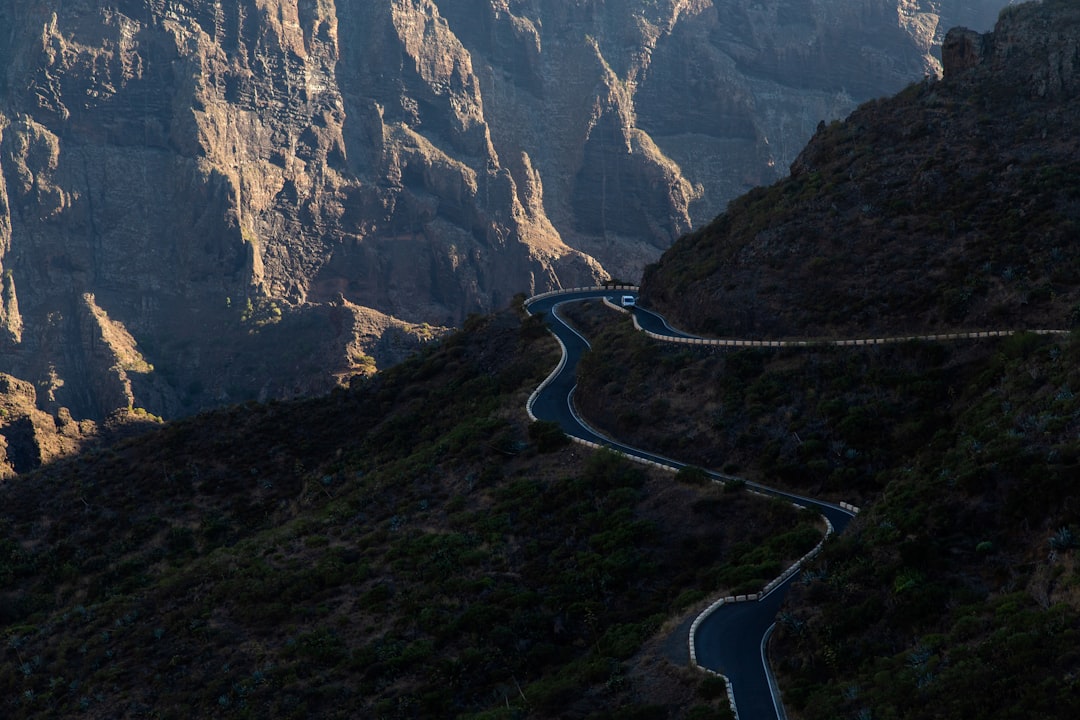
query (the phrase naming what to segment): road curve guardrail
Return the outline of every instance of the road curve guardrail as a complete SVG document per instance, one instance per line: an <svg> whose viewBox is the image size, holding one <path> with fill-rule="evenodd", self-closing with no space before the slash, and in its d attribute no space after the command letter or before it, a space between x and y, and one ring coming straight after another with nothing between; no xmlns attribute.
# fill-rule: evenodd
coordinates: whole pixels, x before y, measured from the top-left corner
<svg viewBox="0 0 1080 720"><path fill-rule="evenodd" d="M560 289L549 291L528 298L523 302L526 308L534 302L554 296L587 292L615 291L620 290L638 292L640 288L636 285L621 284L617 285L610 285L572 288Z"/></svg>

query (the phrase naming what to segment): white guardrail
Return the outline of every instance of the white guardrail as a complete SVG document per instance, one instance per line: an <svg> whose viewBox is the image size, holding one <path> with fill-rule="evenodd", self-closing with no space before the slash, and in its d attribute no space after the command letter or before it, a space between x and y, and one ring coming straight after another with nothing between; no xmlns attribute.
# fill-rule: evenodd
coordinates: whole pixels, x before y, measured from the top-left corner
<svg viewBox="0 0 1080 720"><path fill-rule="evenodd" d="M633 319L636 329L659 341L686 344L731 347L767 347L862 346L919 341L959 340L1010 336L1022 331L1008 330L918 335L895 337L837 340L822 339L802 340L748 340L682 337L661 335L642 329L635 315ZM826 528L825 535L817 545L767 584L757 593L725 596L712 603L695 618L689 631L689 650L691 665L705 672L725 680L730 707L737 720L739 716L732 684L726 676L699 665L697 660L695 635L702 622L726 604L741 602L755 602L763 599L800 570L804 564L820 553L834 529L828 518L822 515ZM638 291L639 287L631 285L608 286L576 288L550 291L525 300L526 311L531 303L549 297L580 292L629 290ZM537 396L566 365L566 346L559 340L563 354L557 367L530 396L526 409L531 420L537 420L531 409ZM671 472L678 472L675 467L624 453L614 448L608 448L631 460ZM1026 331L1041 335L1064 335L1071 331L1047 329ZM569 435L572 441L588 447L598 449L606 446ZM858 514L861 508L842 501L839 506L852 515ZM628 313L628 309L615 304L604 296L603 303L618 311Z"/></svg>
<svg viewBox="0 0 1080 720"><path fill-rule="evenodd" d="M1024 331L1014 330L987 331L856 339L762 340L728 339L672 336L654 333L641 327L635 315L634 320L635 328L651 338L664 342L695 345L730 347L767 347L774 348L838 346L870 346L901 343L915 341L931 341L973 339L1010 336L1020 332L1029 332L1041 335L1061 335L1068 334L1070 330L1042 329Z"/></svg>

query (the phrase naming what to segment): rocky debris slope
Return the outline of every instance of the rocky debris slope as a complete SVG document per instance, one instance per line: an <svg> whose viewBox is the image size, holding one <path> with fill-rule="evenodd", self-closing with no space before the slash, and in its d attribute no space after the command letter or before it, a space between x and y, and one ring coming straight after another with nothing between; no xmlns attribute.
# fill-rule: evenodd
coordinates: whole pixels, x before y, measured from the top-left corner
<svg viewBox="0 0 1080 720"><path fill-rule="evenodd" d="M960 28L945 40L945 78L914 83L894 98L864 104L844 122L822 127L793 164L788 179L740 198L709 226L678 243L644 276L643 295L685 327L705 333L757 337L836 335L874 336L938 329L1070 328L1080 317L1080 289L1073 271L1080 257L1073 235L1080 218L1079 118L1077 49L1080 44L1080 11L1071 3L1046 2L1009 8L992 32L982 35Z"/></svg>
<svg viewBox="0 0 1080 720"><path fill-rule="evenodd" d="M0 180L0 368L35 384L41 404L69 407L74 416L100 418L114 407L142 407L169 417L226 401L324 391L343 379L388 362L436 328L506 304L514 294L595 282L609 275L632 278L677 237L711 216L744 187L777 178L819 119L844 114L857 102L938 70L930 49L944 22L987 23L1002 1L845 0L807 6L778 1L636 0L625 3L485 0L363 2L248 0L238 2L119 0L104 7L11 0L0 11ZM398 340L388 344L361 332L342 313L394 327Z"/></svg>

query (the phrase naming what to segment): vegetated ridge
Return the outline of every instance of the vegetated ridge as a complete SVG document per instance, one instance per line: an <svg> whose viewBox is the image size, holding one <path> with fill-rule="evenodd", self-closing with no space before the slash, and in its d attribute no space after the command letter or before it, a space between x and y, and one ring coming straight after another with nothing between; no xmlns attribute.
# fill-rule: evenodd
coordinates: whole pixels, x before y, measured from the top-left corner
<svg viewBox="0 0 1080 720"><path fill-rule="evenodd" d="M866 103L845 120L822 127L792 165L790 178L740 197L711 224L679 241L642 279L642 297L685 329L709 335L747 337L873 337L948 329L993 329L1071 327L1080 319L1077 268L1080 248L1075 241L1080 210L1078 106L1080 24L1075 7L1059 1L1016 6L1003 13L994 31L983 36L961 29L951 31L944 44L944 79L917 82L893 98Z"/></svg>
<svg viewBox="0 0 1080 720"><path fill-rule="evenodd" d="M1080 342L1075 338L1020 334L1008 339L835 348L721 350L648 341L626 320L611 322L609 309L574 314L581 327L592 327L593 349L582 362L575 396L586 421L623 442L805 495L860 505L861 513L796 580L780 614L769 655L779 678L788 717L820 719L842 717L947 718L1074 717L1080 708L1075 683L1080 661L1074 649L1080 634L1080 579L1076 553L1080 521L1074 486L1080 469L1080 402L1074 390L1080 382Z"/></svg>

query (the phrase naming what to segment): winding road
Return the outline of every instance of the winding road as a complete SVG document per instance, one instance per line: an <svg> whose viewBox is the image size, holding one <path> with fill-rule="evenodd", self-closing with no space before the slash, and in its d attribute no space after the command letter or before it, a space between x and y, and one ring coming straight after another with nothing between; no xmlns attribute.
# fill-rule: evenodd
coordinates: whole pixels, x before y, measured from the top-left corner
<svg viewBox="0 0 1080 720"><path fill-rule="evenodd" d="M770 683L770 672L764 656L765 639L772 628L779 607L789 585L797 575L798 563L759 594L720 600L699 617L691 629L689 641L691 660L707 670L722 675L728 681L730 702L737 718L748 720L782 719L784 715L779 700ZM531 418L557 423L570 438L590 445L609 447L633 459L677 470L686 467L685 463L621 443L590 427L575 411L573 397L576 386L576 365L589 346L589 342L559 316L559 307L568 303L607 298L614 304L628 289L592 288L540 295L526 301L527 312L534 315L543 315L549 328L561 344L563 352L560 364L529 399L527 409ZM783 498L820 512L833 531L841 532L857 511L853 508L798 495L752 482L745 482L748 488L759 493ZM694 341L699 338L674 329L658 314L636 306L628 309L634 316L636 326L655 338L676 342ZM735 480L739 478L707 470L709 475L718 480Z"/></svg>
<svg viewBox="0 0 1080 720"><path fill-rule="evenodd" d="M555 422L573 439L591 446L606 446L636 460L676 470L686 467L685 463L621 443L592 428L575 412L573 397L576 384L576 365L590 344L558 315L560 305L605 297L613 308L632 313L636 328L659 341L726 347L787 347L880 345L918 340L935 341L1000 337L1015 334L1014 330L1002 330L862 339L754 340L703 338L679 331L658 314L640 306L620 307L619 298L628 294L638 295L633 285L602 288L583 288L546 293L526 300L525 307L530 314L544 316L548 327L562 345L563 353L559 365L528 400L527 410L531 418ZM737 720L782 720L786 717L765 656L765 646L784 595L804 561L819 551L820 545L755 595L721 598L693 621L688 640L691 662L727 679L730 704ZM816 509L826 521L829 532L841 532L858 511L853 505L828 503L747 481L746 486L755 492L787 499L798 505ZM1029 330L1037 334L1057 335L1069 333L1065 330ZM708 469L706 473L718 480L739 480Z"/></svg>

